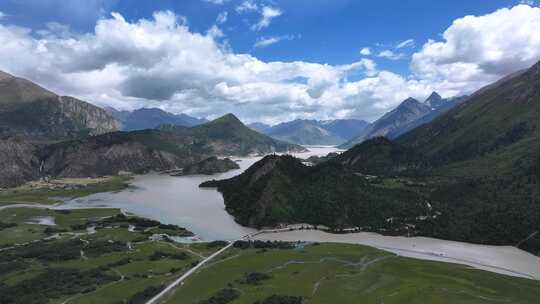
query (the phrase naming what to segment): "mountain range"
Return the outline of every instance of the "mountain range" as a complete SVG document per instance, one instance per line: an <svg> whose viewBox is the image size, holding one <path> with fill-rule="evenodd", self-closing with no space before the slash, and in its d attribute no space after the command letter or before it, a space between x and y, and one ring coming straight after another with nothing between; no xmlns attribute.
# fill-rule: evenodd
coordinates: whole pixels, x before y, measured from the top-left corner
<svg viewBox="0 0 540 304"><path fill-rule="evenodd" d="M154 129L166 124L189 127L199 125L209 121L205 119L201 119L190 116L186 114L173 114L157 108L143 108L132 111L120 111L110 107L105 110L112 115L117 120L121 123L121 130L126 131L130 131L148 129Z"/></svg>
<svg viewBox="0 0 540 304"><path fill-rule="evenodd" d="M27 181L47 176L58 177L95 177L105 175L116 175L123 171L140 173L173 169L191 165L212 156L245 156L255 154L266 154L276 152L300 152L306 150L299 146L279 141L258 133L248 128L231 113L220 118L195 127L182 127L171 125L166 125L160 128L125 132L113 132L45 145L35 145L15 137L3 138L0 142L0 156L9 167L0 173L0 186L5 187L18 185Z"/></svg>
<svg viewBox="0 0 540 304"><path fill-rule="evenodd" d="M345 142L350 139L355 135L363 131L368 123L362 120L350 119L326 120L308 120L299 119L282 123L272 126L260 123L255 123L248 125L253 129L268 135L274 138L302 145L337 145Z"/></svg>
<svg viewBox="0 0 540 304"><path fill-rule="evenodd" d="M184 115L176 115L157 109L142 109L131 112L124 111L106 110L72 97L59 96L27 80L0 72L0 158L2 165L0 172L0 187L11 187L46 176L59 177L92 177L104 175L114 175L124 171L141 173L153 170L165 170L187 166L213 156L264 154L276 152L303 151L302 147L277 140L252 130L244 125L238 118L230 114L209 122ZM116 131L121 128L125 128L131 131Z"/></svg>
<svg viewBox="0 0 540 304"><path fill-rule="evenodd" d="M516 73L478 91L432 120L400 136L394 141L381 137L372 138L337 156L311 167L303 165L301 161L290 156L267 156L240 175L226 180L203 183L204 187L217 187L223 195L227 209L239 223L253 227L272 226L282 223L306 223L326 225L338 231L347 227L393 235L415 235L485 244L517 246L534 254L540 255L540 133L540 62L527 70ZM409 100L402 104L404 121L418 113L429 113L429 109L447 103L433 94L425 103ZM393 111L385 117L396 116L402 111Z"/></svg>
<svg viewBox="0 0 540 304"><path fill-rule="evenodd" d="M368 139L380 136L384 136L390 139L394 139L421 125L428 123L437 117L464 101L468 96L448 98L442 98L437 92L433 92L423 103L411 97L406 99L394 109L372 123L368 123L362 120L352 119L322 120L309 120L299 119L278 124L273 126L257 122L247 125L251 128L274 138L302 145L339 145L340 148L347 149Z"/></svg>
<svg viewBox="0 0 540 304"><path fill-rule="evenodd" d="M95 135L117 130L119 126L118 122L104 110L84 101L68 96L59 96L25 79L16 77L0 71L0 135L15 135L39 141L50 141L76 138L87 135Z"/></svg>
<svg viewBox="0 0 540 304"><path fill-rule="evenodd" d="M349 148L368 139L380 136L384 136L390 139L394 139L418 126L429 122L457 105L465 100L466 96L443 99L438 93L433 92L423 103L413 98L408 98L401 103L394 109L372 123L361 132L357 133L355 137L340 146L340 148Z"/></svg>

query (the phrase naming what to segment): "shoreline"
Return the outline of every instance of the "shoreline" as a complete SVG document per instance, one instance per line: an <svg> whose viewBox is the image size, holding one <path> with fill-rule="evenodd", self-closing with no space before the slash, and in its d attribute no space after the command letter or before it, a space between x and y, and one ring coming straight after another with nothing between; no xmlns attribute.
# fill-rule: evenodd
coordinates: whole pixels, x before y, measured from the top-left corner
<svg viewBox="0 0 540 304"><path fill-rule="evenodd" d="M339 234L333 234L318 230L295 230L291 231L263 232L253 237L253 239L267 241L282 241L295 242L299 241L310 242L355 244L368 246L387 251L404 257L465 265L478 269L501 274L536 280L540 280L540 258L513 246L482 245L423 237L384 236L376 233L366 232Z"/></svg>
<svg viewBox="0 0 540 304"><path fill-rule="evenodd" d="M268 241L334 243L352 244L368 246L396 254L403 257L463 265L476 269L510 276L536 280L540 280L540 258L518 248L511 246L484 245L423 237L386 236L372 232L332 233L321 230L309 229L301 229L297 226L277 229L260 230L251 235L250 239ZM33 204L16 204L0 206L0 210L16 208L27 208L61 210L107 208L116 208L109 206L89 206L71 207L60 203L55 205ZM132 215L150 219L159 220L152 217L144 216L136 213ZM210 242L214 240L199 240L186 243ZM194 238L199 237L194 231Z"/></svg>

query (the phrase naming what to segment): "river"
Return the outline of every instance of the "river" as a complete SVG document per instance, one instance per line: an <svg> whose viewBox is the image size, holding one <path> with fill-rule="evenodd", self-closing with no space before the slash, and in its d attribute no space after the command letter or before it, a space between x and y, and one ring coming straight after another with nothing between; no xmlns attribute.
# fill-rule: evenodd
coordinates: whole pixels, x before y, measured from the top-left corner
<svg viewBox="0 0 540 304"><path fill-rule="evenodd" d="M133 187L117 192L96 194L68 201L59 208L111 207L120 208L137 215L184 227L192 231L202 240L235 240L245 235L253 233L254 229L241 226L226 212L222 196L216 190L198 188L199 184L206 180L229 178L239 174L261 158L253 157L251 158L237 158L240 169L230 171L226 173L207 176L203 175L175 177L156 173L136 176L131 183ZM400 255L422 259L450 262L468 265L476 268L509 275L536 279L540 279L540 258L516 248L507 246L486 246L428 238L412 238L383 236L375 233L331 234L311 230L309 231L296 231L271 234L263 234L257 237L261 239L292 241L312 241L362 244L393 252ZM309 152L295 154L300 158L306 158L313 155L321 156L338 150L332 147L308 147Z"/></svg>

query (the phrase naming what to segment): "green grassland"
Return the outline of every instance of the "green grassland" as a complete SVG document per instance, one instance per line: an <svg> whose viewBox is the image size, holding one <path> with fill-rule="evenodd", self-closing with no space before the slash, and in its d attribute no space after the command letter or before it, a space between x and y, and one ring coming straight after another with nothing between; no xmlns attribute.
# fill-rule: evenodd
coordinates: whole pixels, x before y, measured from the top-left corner
<svg viewBox="0 0 540 304"><path fill-rule="evenodd" d="M167 241L150 241L149 236L155 233L174 235L190 235L187 230L146 219L122 215L118 209L88 209L62 210L27 208L0 209L0 300L0 304L113 303L142 303L203 259L224 246L224 242L184 244ZM233 247L211 262L177 288L163 303L223 304L286 303L293 303L301 297L304 303L387 303L536 303L540 295L540 282L471 269L465 266L406 258L365 246L341 244L301 244L289 249L257 248L242 249ZM53 217L56 226L28 224L34 217ZM406 187L407 180L382 180L382 187ZM263 301L274 295L283 296L272 301ZM95 231L87 227L97 227Z"/></svg>
<svg viewBox="0 0 540 304"><path fill-rule="evenodd" d="M144 291L154 287L160 288L174 280L215 249L207 244L200 244L193 246L165 241L150 241L148 236L155 232L175 234L188 231L168 226L157 227L158 222L121 215L119 209L100 209L60 210L21 208L0 209L0 221L6 228L0 228L0 303L143 303L149 296ZM50 226L26 223L36 216L46 216L54 218L56 226ZM90 226L97 226L96 231L86 230ZM130 225L135 227L134 231L127 231ZM9 228L7 224L16 225Z"/></svg>
<svg viewBox="0 0 540 304"><path fill-rule="evenodd" d="M274 295L303 297L304 303L337 303L341 304L402 303L537 303L540 296L540 282L512 277L471 269L465 266L399 257L389 253L365 246L336 244L306 245L295 249L232 249L224 254L219 261L215 261L187 280L184 285L177 288L175 292L165 303L211 303L252 304ZM239 297L231 301L213 302L208 300L222 289L236 290ZM270 275L270 278L254 283L246 283L245 278L248 273L262 273ZM288 302L267 302L271 303L290 303Z"/></svg>

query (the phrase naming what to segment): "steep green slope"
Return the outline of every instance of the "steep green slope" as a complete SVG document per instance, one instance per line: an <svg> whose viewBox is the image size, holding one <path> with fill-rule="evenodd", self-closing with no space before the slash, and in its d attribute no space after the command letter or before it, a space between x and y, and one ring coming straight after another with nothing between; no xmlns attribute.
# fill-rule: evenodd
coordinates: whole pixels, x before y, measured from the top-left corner
<svg viewBox="0 0 540 304"><path fill-rule="evenodd" d="M466 171L481 175L490 174L497 174L501 175L511 173L516 169L527 168L536 160L536 156L540 153L540 62L527 71L504 80L474 94L464 103L428 124L422 126L400 137L398 142L418 149L442 165L452 164L450 168L460 168L460 174Z"/></svg>
<svg viewBox="0 0 540 304"><path fill-rule="evenodd" d="M220 159L214 156L213 156L191 165L186 166L179 172L173 174L173 176L197 175L201 174L208 175L227 172L227 171L240 168L238 164L234 161L228 158Z"/></svg>
<svg viewBox="0 0 540 304"><path fill-rule="evenodd" d="M304 166L301 161L291 156L267 156L240 175L229 180L204 182L200 187L217 187L224 197L227 209L240 224L254 227L271 226L281 223L307 222L313 224L321 224L337 229L355 226L361 226L368 230L390 233L403 233L406 229L405 218L415 223L417 217L429 215L429 211L422 197L413 191L405 189L386 189L373 184L335 161L329 161L313 167ZM392 217L396 219L392 221L387 221Z"/></svg>
<svg viewBox="0 0 540 304"><path fill-rule="evenodd" d="M430 167L429 160L424 156L411 148L394 143L383 137L378 137L359 144L337 156L336 160L356 172L372 175L382 176L405 175L416 175L421 173Z"/></svg>

